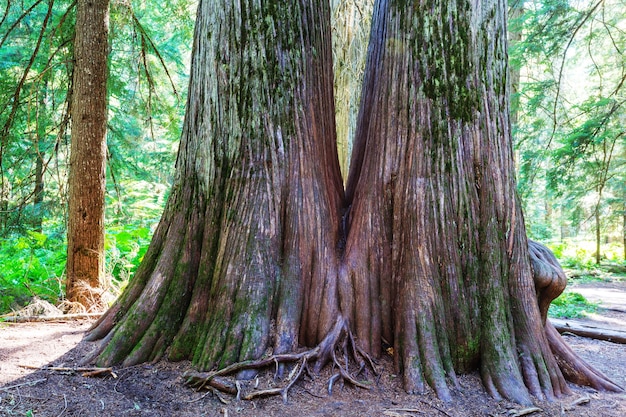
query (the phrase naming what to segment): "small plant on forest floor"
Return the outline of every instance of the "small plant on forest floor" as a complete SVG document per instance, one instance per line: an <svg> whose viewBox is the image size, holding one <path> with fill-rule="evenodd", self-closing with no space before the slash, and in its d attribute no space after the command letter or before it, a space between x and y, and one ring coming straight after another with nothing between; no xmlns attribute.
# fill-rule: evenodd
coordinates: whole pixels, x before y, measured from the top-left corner
<svg viewBox="0 0 626 417"><path fill-rule="evenodd" d="M0 238L0 310L0 315L18 310L32 302L33 298L41 299L57 306L64 296L66 253L65 231L60 229L46 234L32 231ZM106 273L112 278L110 291L114 297L119 294L137 268L148 248L152 233L151 229L143 224L110 225L106 232Z"/></svg>
<svg viewBox="0 0 626 417"><path fill-rule="evenodd" d="M577 284L599 282L621 282L626 281L626 273L622 271L622 267L626 272L626 268L620 265L610 264L603 264L599 265L595 265L593 268L581 269L576 269L566 268L565 272L570 280L567 284Z"/></svg>
<svg viewBox="0 0 626 417"><path fill-rule="evenodd" d="M563 292L560 296L553 300L548 312L549 316L559 318L579 318L584 317L589 313L597 312L598 304L589 301L579 293L573 292Z"/></svg>
<svg viewBox="0 0 626 417"><path fill-rule="evenodd" d="M47 235L29 230L26 234L7 237L0 240L0 264L2 268L0 272L0 314L8 312L15 308L19 308L27 303L35 296L55 304L62 295L62 278L65 266L65 247L62 240L50 239Z"/></svg>

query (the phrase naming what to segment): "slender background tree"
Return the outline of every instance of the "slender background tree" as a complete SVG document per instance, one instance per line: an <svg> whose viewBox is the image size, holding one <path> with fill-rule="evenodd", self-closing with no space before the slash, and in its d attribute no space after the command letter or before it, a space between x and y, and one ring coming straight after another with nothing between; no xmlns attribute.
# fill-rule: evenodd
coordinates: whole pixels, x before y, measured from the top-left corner
<svg viewBox="0 0 626 417"><path fill-rule="evenodd" d="M624 228L621 209L623 200L619 184L624 182L624 167L623 150L626 145L623 128L624 110L623 92L625 68L626 24L621 3L612 0L592 2L582 4L549 0L525 4L522 12L516 12L512 26L519 28L520 37L511 50L512 62L521 71L520 86L517 97L520 102L520 118L514 133L519 165L519 186L531 236L546 242L553 241L555 248L572 247L572 252L561 257L579 258L569 266L597 264L604 258L614 263L625 260L619 246ZM593 244L583 245L586 240Z"/></svg>
<svg viewBox="0 0 626 417"><path fill-rule="evenodd" d="M22 308L35 296L64 308L67 251L68 177L70 138L69 108L72 97L73 49L76 18L76 2L65 0L29 0L22 2L11 1L0 6L0 256L3 271L0 275L0 313ZM108 298L113 298L140 262L162 210L170 185L183 116L194 7L188 0L176 0L158 7L132 2L112 2L110 11L107 146L105 274L111 281Z"/></svg>
<svg viewBox="0 0 626 417"><path fill-rule="evenodd" d="M80 0L77 4L74 50L73 92L71 107L71 141L69 183L69 193L66 295L68 300L80 303L87 308L102 307L98 295L105 285L104 262L104 218L106 174L107 74L109 19L109 0L88 1Z"/></svg>

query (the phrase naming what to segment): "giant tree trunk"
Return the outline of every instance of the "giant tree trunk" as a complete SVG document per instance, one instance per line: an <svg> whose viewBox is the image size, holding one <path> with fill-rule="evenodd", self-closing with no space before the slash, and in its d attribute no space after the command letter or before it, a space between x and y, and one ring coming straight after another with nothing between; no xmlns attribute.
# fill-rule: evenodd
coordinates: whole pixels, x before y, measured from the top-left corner
<svg viewBox="0 0 626 417"><path fill-rule="evenodd" d="M107 106L106 83L108 48L109 0L79 0L77 4L76 31L74 50L75 55L71 117L72 122L70 160L67 264L66 295L69 300L79 302L88 308L99 307L98 290L104 278L104 214Z"/></svg>
<svg viewBox="0 0 626 417"><path fill-rule="evenodd" d="M102 320L90 337L108 336L111 340L100 356L100 362L129 364L160 357L170 345L170 358L192 358L199 367L206 369L260 356L270 346L278 353L293 350L300 344L316 344L333 325L339 312L336 300L343 189L336 150L329 17L327 3L201 1L198 10L187 111L177 163L177 177L164 214L145 259L123 296Z"/></svg>
<svg viewBox="0 0 626 417"><path fill-rule="evenodd" d="M361 299L357 293L355 304L361 308L365 300L380 300L380 305L371 304L373 321L360 314L356 328L358 340L370 342L371 350L381 337L395 341L397 367L403 371L406 388L420 392L426 380L444 398L449 397L445 376L454 379L454 371L464 372L479 365L485 385L494 396L500 394L524 403L530 401L524 385L536 396L560 394L566 388L546 340L535 296L522 214L516 197L508 115L504 16L506 3L486 0L475 5L462 1L434 2L411 9L396 2L380 2L372 23L379 34L371 46L365 88L347 192L352 205L346 257L348 265L356 265L351 274L363 289Z"/></svg>
<svg viewBox="0 0 626 417"><path fill-rule="evenodd" d="M506 74L505 2L493 0L475 3L434 0L426 4L378 1L374 10L372 34L354 150L345 199L336 155L328 2L238 2L206 0L199 3L188 104L172 193L147 255L124 294L93 328L88 339L101 341L95 352L99 365L132 364L167 356L172 359L190 358L202 370L260 357L270 348L276 354L320 343L328 354L317 357L321 365L332 354L325 345L342 328L356 336L359 347L375 357L380 354L383 339L394 346L396 364L407 390L418 393L428 384L444 399L452 398L446 381L455 381L455 373L480 368L488 392L528 404L531 395L551 397L568 391L544 329L548 304L565 286L564 276L537 244L530 253L514 185ZM577 357L564 355L562 362L577 371ZM565 346L558 337L551 346Z"/></svg>

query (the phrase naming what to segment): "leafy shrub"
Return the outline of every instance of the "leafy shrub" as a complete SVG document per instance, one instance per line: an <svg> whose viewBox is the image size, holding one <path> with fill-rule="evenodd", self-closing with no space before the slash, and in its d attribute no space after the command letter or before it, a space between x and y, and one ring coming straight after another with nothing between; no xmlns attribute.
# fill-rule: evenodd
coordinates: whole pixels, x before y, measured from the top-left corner
<svg viewBox="0 0 626 417"><path fill-rule="evenodd" d="M66 260L66 244L63 232L55 232L48 235L27 230L24 234L16 234L0 240L0 311L0 315L25 306L35 296L54 304L63 298ZM106 273L113 278L113 289L122 289L139 265L149 245L152 233L150 228L141 225L128 224L121 226L112 226L107 229L105 237L105 251Z"/></svg>
<svg viewBox="0 0 626 417"><path fill-rule="evenodd" d="M16 235L0 239L0 263L2 267L0 271L0 314L5 313L26 304L31 298L35 296L55 304L63 294L63 278L66 260L66 246L62 240L49 239L47 235L37 232L29 231L22 235Z"/></svg>
<svg viewBox="0 0 626 417"><path fill-rule="evenodd" d="M108 274L110 274L118 287L125 285L126 281L130 278L141 262L148 248L152 235L152 231L148 227L129 224L124 225L107 227L105 239L106 261L106 269Z"/></svg>
<svg viewBox="0 0 626 417"><path fill-rule="evenodd" d="M553 300L548 313L551 317L572 318L578 318L583 317L588 313L592 313L598 310L598 304L590 302L582 295L580 293L572 292L563 292L560 296Z"/></svg>
<svg viewBox="0 0 626 417"><path fill-rule="evenodd" d="M557 259L559 259L563 258L564 251L566 250L567 246L565 242L560 241L558 242L550 242L546 243L546 245L553 253Z"/></svg>
<svg viewBox="0 0 626 417"><path fill-rule="evenodd" d="M602 255L609 261L616 263L620 263L626 265L626 259L624 259L624 248L622 242L611 242L611 243L603 245L602 251Z"/></svg>

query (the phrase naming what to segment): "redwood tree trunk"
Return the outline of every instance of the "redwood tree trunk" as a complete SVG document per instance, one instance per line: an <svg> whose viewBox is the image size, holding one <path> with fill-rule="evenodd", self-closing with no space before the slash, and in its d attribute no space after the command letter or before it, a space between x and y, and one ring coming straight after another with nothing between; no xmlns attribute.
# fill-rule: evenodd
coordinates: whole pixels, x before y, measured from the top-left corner
<svg viewBox="0 0 626 417"><path fill-rule="evenodd" d="M375 346L380 337L394 341L397 365L409 390L421 391L427 381L444 399L449 397L445 376L454 380L455 371L464 372L480 364L485 386L495 396L503 395L521 402L529 402L528 389L537 396L560 394L566 387L546 341L535 296L523 220L515 192L506 77L505 2L489 1L476 5L462 0L454 2L435 1L413 8L391 1L379 1L373 20L374 30L366 75L365 88L347 192L352 207L346 254L347 264L355 266L350 274L359 290L354 302L362 313L364 300L374 300L369 318L355 311L357 339Z"/></svg>
<svg viewBox="0 0 626 417"><path fill-rule="evenodd" d="M106 83L108 46L109 0L79 0L77 4L76 31L74 46L75 57L71 114L71 148L70 153L68 234L66 296L71 301L79 302L88 308L99 307L98 291L104 279L104 212L106 145L107 99Z"/></svg>
<svg viewBox="0 0 626 417"><path fill-rule="evenodd" d="M110 342L100 356L100 362L130 364L160 357L171 344L170 358L192 358L199 367L206 369L260 356L270 346L276 353L294 350L299 342L310 346L321 340L338 318L337 283L343 190L335 143L332 65L328 4L324 2L218 2L209 0L201 2L198 10L188 104L177 164L177 177L167 207L146 257L122 298L101 321L90 337L96 338L109 333Z"/></svg>
<svg viewBox="0 0 626 417"><path fill-rule="evenodd" d="M262 356L269 349L278 354L304 346L324 345L343 326L355 336L359 347L377 357L383 340L395 346L394 358L408 391L417 392L430 385L442 399L451 399L448 381L455 383L455 373L480 368L486 388L493 394L529 404L531 395L552 397L568 391L558 365L579 369L576 356L552 354L565 344L544 329L548 304L565 287L565 276L540 245L528 243L513 176L506 61L505 1L491 0L479 2L433 0L424 4L380 0L376 4L356 138L346 194L344 198L335 142L328 2L238 2L206 0L199 4L188 102L173 191L147 255L123 295L93 328L88 339L101 341L94 354L99 365L133 364L162 357L169 348L169 359L190 358L202 370Z"/></svg>

